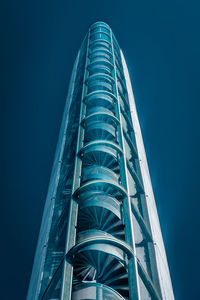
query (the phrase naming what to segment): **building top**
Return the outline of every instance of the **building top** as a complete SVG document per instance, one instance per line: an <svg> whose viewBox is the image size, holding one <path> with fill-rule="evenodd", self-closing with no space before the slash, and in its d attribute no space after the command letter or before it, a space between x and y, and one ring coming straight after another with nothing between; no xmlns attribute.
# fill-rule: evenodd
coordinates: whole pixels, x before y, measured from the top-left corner
<svg viewBox="0 0 200 300"><path fill-rule="evenodd" d="M96 21L98 22L94 22L90 27L90 29L94 29L96 27L102 26L107 28L110 29L111 29L109 25L106 23L102 21Z"/></svg>

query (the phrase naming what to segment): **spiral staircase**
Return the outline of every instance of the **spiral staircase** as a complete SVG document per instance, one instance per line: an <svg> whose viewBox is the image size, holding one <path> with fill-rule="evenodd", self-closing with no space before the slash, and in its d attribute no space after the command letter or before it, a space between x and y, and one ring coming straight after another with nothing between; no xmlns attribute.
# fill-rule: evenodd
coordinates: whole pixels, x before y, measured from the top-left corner
<svg viewBox="0 0 200 300"><path fill-rule="evenodd" d="M83 133L83 141L78 150L78 155L81 160L80 184L74 191L73 197L78 204L76 232L76 241L74 246L68 251L67 258L69 262L73 265L73 283L72 300L91 299L129 299L128 270L128 263L129 259L133 254L131 247L126 242L126 233L123 214L123 202L127 197L126 187L122 183L122 178L121 171L123 160L123 154L122 145L120 142L120 125L115 74L113 53L110 28L105 25L99 26L98 23L92 27L90 32L86 71L84 81L86 87L83 101L84 109L84 113L80 122L81 129Z"/></svg>

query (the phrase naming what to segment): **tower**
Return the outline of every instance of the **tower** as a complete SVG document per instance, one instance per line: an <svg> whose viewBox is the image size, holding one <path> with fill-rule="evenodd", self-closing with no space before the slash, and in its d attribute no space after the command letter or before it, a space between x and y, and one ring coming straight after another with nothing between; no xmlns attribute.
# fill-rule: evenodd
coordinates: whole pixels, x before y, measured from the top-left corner
<svg viewBox="0 0 200 300"><path fill-rule="evenodd" d="M174 299L165 251L164 247L143 143L128 71L123 54L110 27L102 22L96 22L90 28L79 50L73 69L67 98L51 177L44 211L27 300L71 300L95 299L168 300Z"/></svg>

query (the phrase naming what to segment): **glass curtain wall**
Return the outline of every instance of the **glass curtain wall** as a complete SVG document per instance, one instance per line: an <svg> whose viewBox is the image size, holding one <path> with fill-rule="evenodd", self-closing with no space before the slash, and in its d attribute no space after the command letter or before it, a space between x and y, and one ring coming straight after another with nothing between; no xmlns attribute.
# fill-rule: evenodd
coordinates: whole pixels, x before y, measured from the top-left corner
<svg viewBox="0 0 200 300"><path fill-rule="evenodd" d="M45 208L27 300L39 299L48 300L67 300L106 299L159 300L163 299L174 300L169 275L165 277L166 283L162 281L163 277L163 268L158 268L159 261L155 245L152 222L157 222L156 228L160 230L158 221L151 218L142 169L138 149L138 138L135 134L133 111L130 107L131 95L130 84L123 55L115 38L109 26L102 22L97 22L91 26L78 54L73 71L62 124ZM168 272L166 257L164 251L162 255ZM162 242L161 232L159 238Z"/></svg>

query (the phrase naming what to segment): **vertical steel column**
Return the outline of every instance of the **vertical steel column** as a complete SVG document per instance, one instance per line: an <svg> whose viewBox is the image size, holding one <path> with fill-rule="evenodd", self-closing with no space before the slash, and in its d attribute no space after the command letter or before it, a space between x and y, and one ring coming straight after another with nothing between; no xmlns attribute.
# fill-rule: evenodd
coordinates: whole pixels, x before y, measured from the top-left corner
<svg viewBox="0 0 200 300"><path fill-rule="evenodd" d="M80 113L79 124L77 143L76 152L75 163L75 167L73 179L72 194L70 204L68 220L68 225L66 239L66 245L65 254L67 255L68 251L75 245L76 234L77 216L78 205L73 196L74 192L80 185L81 172L81 168L82 162L78 155L79 152L83 145L84 129L81 124L81 121L85 115L85 104L83 100L85 96L86 92L86 85L85 83L87 75L88 55L90 32L89 30L88 37L86 55L85 69L84 74L82 94ZM60 300L70 300L72 291L72 283L73 269L72 264L67 261L65 256L63 268L63 273L62 277L61 286Z"/></svg>
<svg viewBox="0 0 200 300"><path fill-rule="evenodd" d="M151 268L153 280L154 284L150 283L150 287L155 298L156 299L174 300L173 292L166 256L160 228L158 216L150 178L144 145L143 142L140 126L137 114L133 92L132 90L130 78L125 60L122 50L120 50L120 54L123 67L124 74L126 86L128 94L128 100L130 108L130 113L135 134L136 145L138 154L138 167L141 178L144 188L144 194L141 196L142 208L144 212L144 219L148 225L152 240L149 244L148 247L151 258Z"/></svg>
<svg viewBox="0 0 200 300"><path fill-rule="evenodd" d="M157 269L157 265L155 257L155 251L153 243L152 232L150 225L149 218L148 210L147 209L146 198L149 195L145 195L143 179L141 173L140 164L138 156L138 151L139 150L135 149L136 153L136 157L134 158L136 169L136 173L140 180L142 185L142 191L138 192L140 199L143 216L143 218L148 229L150 235L150 239L148 243L147 242L147 246L149 253L150 257L154 259L152 260L156 262L155 263L149 262L151 270L153 281L158 288L159 286ZM130 135L133 140L135 140L135 135L133 126L132 121L129 121L130 131ZM127 91L127 103L130 101L128 95L128 90L126 81L124 76L124 78L123 83ZM129 104L129 110L130 108L130 102ZM120 55L122 55L121 53L120 51ZM130 117L131 119L131 114ZM134 210L133 213L134 215Z"/></svg>
<svg viewBox="0 0 200 300"><path fill-rule="evenodd" d="M139 283L137 263L136 254L134 234L131 208L131 203L129 189L127 182L128 181L127 176L127 171L125 151L123 132L122 128L122 124L120 108L118 91L116 71L115 57L113 41L112 30L110 29L111 40L113 56L114 71L115 85L117 101L117 108L116 112L120 122L119 125L119 142L121 147L123 151L123 154L121 158L120 167L120 172L122 179L122 183L123 187L127 190L128 195L123 201L123 214L125 226L125 234L127 243L130 245L134 252L134 258L130 258L128 265L128 274L130 293L130 300L140 300L140 296Z"/></svg>

